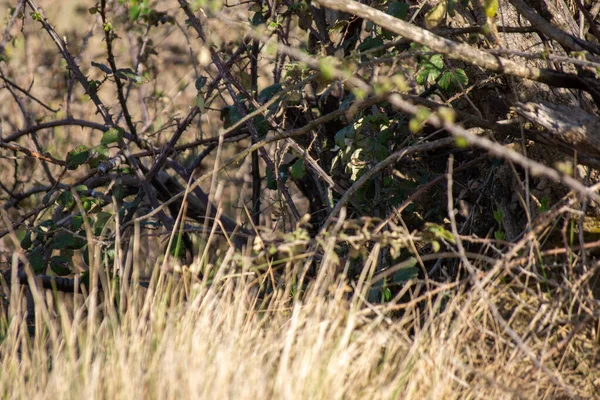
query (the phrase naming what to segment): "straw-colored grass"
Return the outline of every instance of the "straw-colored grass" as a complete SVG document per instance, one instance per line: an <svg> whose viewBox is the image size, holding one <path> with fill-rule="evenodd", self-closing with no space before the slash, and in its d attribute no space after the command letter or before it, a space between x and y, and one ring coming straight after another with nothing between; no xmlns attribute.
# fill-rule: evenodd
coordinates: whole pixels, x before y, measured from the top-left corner
<svg viewBox="0 0 600 400"><path fill-rule="evenodd" d="M209 398L255 399L259 398L340 399L558 398L575 396L596 397L600 374L594 366L596 333L592 320L578 320L576 307L571 308L572 316L565 314L569 300L574 307L577 293L549 298L543 292L509 289L504 274L492 271L477 278L487 282L484 299L467 281L430 288L431 295L414 283L409 283L412 300L376 305L366 303L361 293L352 290L343 279L328 278L327 265L320 265L320 274L301 295L291 296L294 286L290 280L268 295L261 294L247 268L233 273L234 262L225 260L209 284L162 274L148 290L136 286L126 293L127 304L117 308L95 303L92 295L72 313L60 302L47 308L45 302L36 299L35 334L29 331L14 290L8 318L2 320L0 354L0 393L3 398L100 398L121 399L158 398L162 399ZM507 329L492 315L491 308L497 309Z"/></svg>

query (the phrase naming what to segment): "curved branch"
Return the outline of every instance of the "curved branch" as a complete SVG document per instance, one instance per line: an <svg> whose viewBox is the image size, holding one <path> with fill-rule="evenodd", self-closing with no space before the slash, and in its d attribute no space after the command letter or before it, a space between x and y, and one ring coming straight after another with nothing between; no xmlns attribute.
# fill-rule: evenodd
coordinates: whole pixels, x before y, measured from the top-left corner
<svg viewBox="0 0 600 400"><path fill-rule="evenodd" d="M530 80L536 81L557 87L580 89L589 92L600 105L600 89L590 81L583 79L576 75L560 72L555 70L526 66L521 63L493 55L479 49L444 38L424 29L396 18L383 12L353 0L316 0L322 5L328 8L353 14L358 16L410 40L426 46L436 52L443 54L452 59L462 61L492 71Z"/></svg>
<svg viewBox="0 0 600 400"><path fill-rule="evenodd" d="M42 123L17 131L2 139L0 139L0 142L10 142L16 140L21 137L44 129L52 128L62 126L78 126L85 127L97 130L100 130L104 132L108 130L108 127L106 125L85 120L68 118L66 119L56 120Z"/></svg>

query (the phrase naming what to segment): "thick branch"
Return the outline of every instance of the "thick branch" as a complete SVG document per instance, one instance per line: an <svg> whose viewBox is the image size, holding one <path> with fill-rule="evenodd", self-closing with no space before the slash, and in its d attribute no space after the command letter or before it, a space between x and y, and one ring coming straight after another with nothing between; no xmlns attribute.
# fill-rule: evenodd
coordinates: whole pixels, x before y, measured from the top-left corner
<svg viewBox="0 0 600 400"><path fill-rule="evenodd" d="M560 72L553 70L527 66L517 62L490 54L484 51L438 36L431 32L396 18L383 12L353 0L316 0L321 4L326 7L356 15L410 40L426 46L434 51L445 55L449 58L465 62L492 71L548 84L552 86L579 89L589 92L600 105L600 90L595 86L575 75Z"/></svg>

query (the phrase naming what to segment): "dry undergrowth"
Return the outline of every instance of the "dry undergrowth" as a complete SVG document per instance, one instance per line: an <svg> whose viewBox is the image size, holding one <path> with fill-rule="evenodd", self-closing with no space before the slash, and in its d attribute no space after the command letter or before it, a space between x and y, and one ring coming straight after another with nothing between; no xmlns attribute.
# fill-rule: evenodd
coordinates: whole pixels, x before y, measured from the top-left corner
<svg viewBox="0 0 600 400"><path fill-rule="evenodd" d="M76 306L74 315L60 300L47 309L45 301L36 300L36 324L28 327L14 290L7 319L2 317L0 355L0 392L4 398L231 398L404 398L409 399L496 398L592 398L598 396L597 316L588 308L596 302L579 281L550 289L523 272L517 276L495 269L475 275L485 292L480 292L470 279L426 287L412 280L405 286L403 300L376 305L365 302L365 290L353 291L343 279L330 279L330 266L324 260L319 267L320 273L301 294L292 278L268 294L256 289L259 281L251 270L252 259L246 258L241 269L238 257L227 257L215 271L211 285L162 273L147 290L140 287L129 288L118 307L96 306L93 296Z"/></svg>

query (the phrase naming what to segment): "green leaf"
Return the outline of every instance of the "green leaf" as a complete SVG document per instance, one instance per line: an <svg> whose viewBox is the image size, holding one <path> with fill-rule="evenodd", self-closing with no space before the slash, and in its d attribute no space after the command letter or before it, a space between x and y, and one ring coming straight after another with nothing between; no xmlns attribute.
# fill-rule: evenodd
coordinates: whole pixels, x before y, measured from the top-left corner
<svg viewBox="0 0 600 400"><path fill-rule="evenodd" d="M253 118L254 125L257 131L258 137L262 139L263 138L267 135L270 128L270 126L268 122L264 117L262 114Z"/></svg>
<svg viewBox="0 0 600 400"><path fill-rule="evenodd" d="M122 69L118 69L115 75L117 77L121 79L125 79L135 83L141 84L142 82L142 77L137 74L130 68L126 68Z"/></svg>
<svg viewBox="0 0 600 400"><path fill-rule="evenodd" d="M176 238L171 242L170 253L173 257L181 259L185 257L186 253L186 249L184 244L183 235L183 231L184 225L182 224L180 228Z"/></svg>
<svg viewBox="0 0 600 400"><path fill-rule="evenodd" d="M434 56L433 54L429 60L429 62L432 66L441 71L444 67L443 56L440 54L435 54Z"/></svg>
<svg viewBox="0 0 600 400"><path fill-rule="evenodd" d="M201 114L204 114L205 112L205 103L204 98L202 93L198 93L196 97L195 104L199 109Z"/></svg>
<svg viewBox="0 0 600 400"><path fill-rule="evenodd" d="M30 252L29 256L29 260L31 267L33 270L34 274L40 274L44 272L46 266L44 258L44 252L42 246L37 246Z"/></svg>
<svg viewBox="0 0 600 400"><path fill-rule="evenodd" d="M279 167L278 174L279 174L278 178L283 185L289 177L290 171L289 172L290 164L284 164ZM274 175L270 169L266 169L267 184L267 188L273 190L278 190L277 182Z"/></svg>
<svg viewBox="0 0 600 400"><path fill-rule="evenodd" d="M80 215L74 215L71 221L71 226L72 230L76 231L80 229L83 224L83 217Z"/></svg>
<svg viewBox="0 0 600 400"><path fill-rule="evenodd" d="M253 26L257 26L265 22L264 16L263 16L262 12L256 12L253 17L251 21L251 22Z"/></svg>
<svg viewBox="0 0 600 400"><path fill-rule="evenodd" d="M342 149L346 149L348 146L346 142L346 138L351 138L354 134L354 128L352 125L348 125L337 132L334 137L335 143L338 146Z"/></svg>
<svg viewBox="0 0 600 400"><path fill-rule="evenodd" d="M57 234L52 242L52 248L55 249L64 249L74 245L75 243L74 236L70 233L64 232L62 232Z"/></svg>
<svg viewBox="0 0 600 400"><path fill-rule="evenodd" d="M406 282L411 279L413 279L417 276L418 272L416 265L418 261L413 257L411 257L402 264L407 264L401 268L392 275L391 280L394 283L402 283Z"/></svg>
<svg viewBox="0 0 600 400"><path fill-rule="evenodd" d="M277 190L278 188L277 182L273 173L271 170L272 169L267 168L266 171L267 185L266 185L268 189L273 190Z"/></svg>
<svg viewBox="0 0 600 400"><path fill-rule="evenodd" d="M368 37L358 46L358 50L362 52L378 47L382 46L384 43L382 38L380 37Z"/></svg>
<svg viewBox="0 0 600 400"><path fill-rule="evenodd" d="M195 81L195 86L196 90L200 91L203 88L207 81L207 77L203 76L199 76Z"/></svg>
<svg viewBox="0 0 600 400"><path fill-rule="evenodd" d="M101 235L104 228L109 219L113 216L109 213L107 212L101 211L97 213L96 217L96 221L94 224L94 234L97 235Z"/></svg>
<svg viewBox="0 0 600 400"><path fill-rule="evenodd" d="M55 274L59 276L64 276L68 275L72 273L71 269L69 267L71 261L68 257L62 256L55 256L51 257L49 261L50 267Z"/></svg>
<svg viewBox="0 0 600 400"><path fill-rule="evenodd" d="M36 11L35 12L31 12L30 15L34 21L42 21L42 16L40 12Z"/></svg>
<svg viewBox="0 0 600 400"><path fill-rule="evenodd" d="M436 54L432 56L425 58L419 63L420 71L417 76L416 80L419 85L423 85L426 83L433 84L437 79L440 75L444 68L443 58L441 54Z"/></svg>
<svg viewBox="0 0 600 400"><path fill-rule="evenodd" d="M258 99L257 99L259 103L263 104L270 100L278 93L282 90L282 85L278 83L271 85L263 89L258 96Z"/></svg>
<svg viewBox="0 0 600 400"><path fill-rule="evenodd" d="M21 248L26 250L30 248L31 247L33 243L31 238L32 236L32 232L30 231L26 231L20 243L21 247Z"/></svg>
<svg viewBox="0 0 600 400"><path fill-rule="evenodd" d="M142 9L140 6L141 5L134 4L130 6L129 11L129 17L130 21L134 21L138 19L141 13Z"/></svg>
<svg viewBox="0 0 600 400"><path fill-rule="evenodd" d="M393 1L388 4L387 14L394 16L396 18L404 20L408 14L409 7L406 3L398 1Z"/></svg>
<svg viewBox="0 0 600 400"><path fill-rule="evenodd" d="M235 106L226 106L221 109L220 119L224 122L224 128L228 128L236 123L242 118L240 114Z"/></svg>
<svg viewBox="0 0 600 400"><path fill-rule="evenodd" d="M82 248L86 243L84 239L75 237L72 233L68 232L59 232L54 238L52 242L52 249L69 249L76 250Z"/></svg>
<svg viewBox="0 0 600 400"><path fill-rule="evenodd" d="M392 294L390 289L386 287L382 291L382 302L388 302L391 300Z"/></svg>
<svg viewBox="0 0 600 400"><path fill-rule="evenodd" d="M465 86L468 82L468 78L464 70L460 69L456 69L454 72L450 71L445 72L438 80L438 84L443 90L458 89Z"/></svg>
<svg viewBox="0 0 600 400"><path fill-rule="evenodd" d="M68 190L64 190L58 198L58 203L65 208L69 208L73 206L74 204L74 199L73 194Z"/></svg>
<svg viewBox="0 0 600 400"><path fill-rule="evenodd" d="M111 68L105 64L99 63L93 61L92 60L91 65L99 69L103 72L107 74L111 74L113 73Z"/></svg>
<svg viewBox="0 0 600 400"><path fill-rule="evenodd" d="M446 230L443 226L436 224L429 224L428 229L436 238L442 239L447 241L451 243L455 243L454 235L450 231Z"/></svg>
<svg viewBox="0 0 600 400"><path fill-rule="evenodd" d="M89 148L86 146L78 146L67 154L66 163L67 169L72 170L76 169L87 161L89 156Z"/></svg>
<svg viewBox="0 0 600 400"><path fill-rule="evenodd" d="M104 133L100 143L103 145L107 145L113 143L119 142L123 137L123 132L121 129L117 128L111 128Z"/></svg>
<svg viewBox="0 0 600 400"><path fill-rule="evenodd" d="M92 148L92 157L89 164L91 168L96 168L100 163L108 160L109 156L109 149L107 145L102 144Z"/></svg>
<svg viewBox="0 0 600 400"><path fill-rule="evenodd" d="M494 210L493 215L495 221L496 221L500 226L502 222L504 218L504 216L503 211L500 209L496 209L498 210Z"/></svg>
<svg viewBox="0 0 600 400"><path fill-rule="evenodd" d="M299 159L294 162L294 163L291 168L291 176L295 179L300 179L305 176L306 172L305 164L303 159Z"/></svg>

